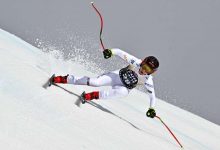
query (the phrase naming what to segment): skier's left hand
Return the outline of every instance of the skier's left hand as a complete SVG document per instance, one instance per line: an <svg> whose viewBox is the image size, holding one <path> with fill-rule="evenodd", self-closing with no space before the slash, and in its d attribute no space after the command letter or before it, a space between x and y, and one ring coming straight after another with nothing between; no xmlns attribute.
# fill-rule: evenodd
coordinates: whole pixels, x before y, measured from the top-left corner
<svg viewBox="0 0 220 150"><path fill-rule="evenodd" d="M154 109L153 108L149 108L147 112L146 111L146 116L152 118L154 118L156 115L156 113Z"/></svg>
<svg viewBox="0 0 220 150"><path fill-rule="evenodd" d="M105 49L103 52L104 58L107 59L111 57L112 55L112 51L109 49Z"/></svg>

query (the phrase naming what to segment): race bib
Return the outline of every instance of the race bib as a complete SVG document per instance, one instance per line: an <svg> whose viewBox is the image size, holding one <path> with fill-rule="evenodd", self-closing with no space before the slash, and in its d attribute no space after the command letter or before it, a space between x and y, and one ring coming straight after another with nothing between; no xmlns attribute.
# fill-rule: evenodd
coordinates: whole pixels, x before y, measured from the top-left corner
<svg viewBox="0 0 220 150"><path fill-rule="evenodd" d="M138 82L138 76L135 72L131 70L126 67L127 68L124 68L119 71L119 75L121 80L125 87L129 88L127 89L131 89L135 87L136 87L136 86Z"/></svg>

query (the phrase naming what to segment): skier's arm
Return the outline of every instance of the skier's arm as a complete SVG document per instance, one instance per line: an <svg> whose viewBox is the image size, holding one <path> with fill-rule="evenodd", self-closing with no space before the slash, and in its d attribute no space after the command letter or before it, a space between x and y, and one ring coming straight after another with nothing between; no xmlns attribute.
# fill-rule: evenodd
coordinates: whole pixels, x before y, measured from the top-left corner
<svg viewBox="0 0 220 150"><path fill-rule="evenodd" d="M117 48L112 48L114 49L111 49L113 55L116 55L120 57L127 62L132 65L138 66L141 62L141 60L122 50Z"/></svg>
<svg viewBox="0 0 220 150"><path fill-rule="evenodd" d="M145 82L145 86L147 89L150 99L150 108L154 108L155 106L156 99L154 87L152 76L150 76Z"/></svg>

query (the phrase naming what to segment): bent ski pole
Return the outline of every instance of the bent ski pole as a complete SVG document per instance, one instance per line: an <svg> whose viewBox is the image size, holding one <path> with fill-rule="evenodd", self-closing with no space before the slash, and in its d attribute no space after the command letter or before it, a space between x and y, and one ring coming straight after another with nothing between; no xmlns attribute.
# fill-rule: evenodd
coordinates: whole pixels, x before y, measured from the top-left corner
<svg viewBox="0 0 220 150"><path fill-rule="evenodd" d="M167 129L176 141L180 146L182 148L183 148L182 144L181 144L173 133L169 128L163 121L159 116L154 116L157 118L158 118Z"/></svg>
<svg viewBox="0 0 220 150"><path fill-rule="evenodd" d="M102 35L103 25L103 21L101 13L100 13L96 7L95 8L94 2L91 2L92 5L97 14L99 15L101 24L100 33L100 41L103 51L105 49L104 45L102 41Z"/></svg>

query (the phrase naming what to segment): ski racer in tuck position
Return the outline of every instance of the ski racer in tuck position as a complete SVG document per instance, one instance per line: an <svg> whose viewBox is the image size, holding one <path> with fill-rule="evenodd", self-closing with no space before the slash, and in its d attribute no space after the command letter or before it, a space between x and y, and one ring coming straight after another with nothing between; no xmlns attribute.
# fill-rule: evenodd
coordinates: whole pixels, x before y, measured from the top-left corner
<svg viewBox="0 0 220 150"><path fill-rule="evenodd" d="M78 85L85 85L97 87L104 86L112 86L111 90L105 90L95 91L88 93L83 92L81 97L83 98L82 103L96 99L100 99L117 98L126 96L129 94L130 90L141 84L146 86L150 99L150 106L146 114L149 117L153 118L157 115L154 108L155 106L155 100L156 100L152 74L158 69L159 65L159 61L153 56L149 56L142 60L135 57L122 50L117 48L111 49L105 49L103 52L104 58L107 59L112 56L116 55L120 57L126 61L129 65L126 67L119 70L113 71L94 78L83 76L68 75L64 76L57 76L53 77L52 82L55 83L71 84Z"/></svg>

